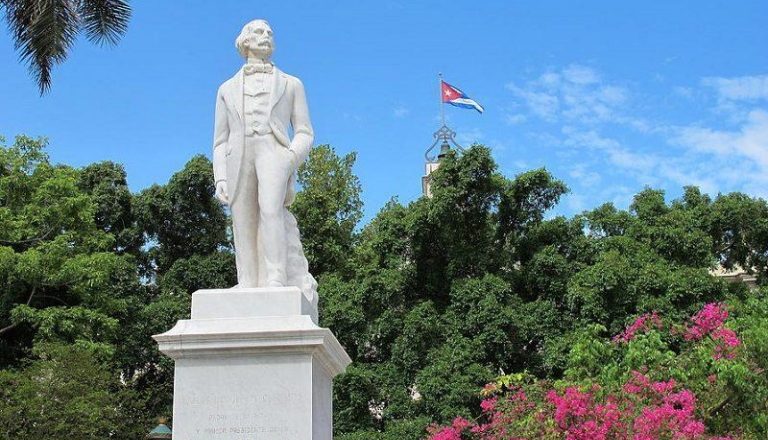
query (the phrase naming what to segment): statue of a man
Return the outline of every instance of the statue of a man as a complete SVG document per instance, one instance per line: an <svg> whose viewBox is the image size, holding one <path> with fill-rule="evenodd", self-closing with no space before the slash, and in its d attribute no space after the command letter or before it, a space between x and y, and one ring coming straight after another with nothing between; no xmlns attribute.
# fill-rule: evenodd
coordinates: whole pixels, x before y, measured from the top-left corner
<svg viewBox="0 0 768 440"><path fill-rule="evenodd" d="M314 290L316 284L307 270L307 264L302 251L295 219L287 209L294 197L293 177L297 168L308 156L313 140L313 133L302 83L296 78L280 71L271 61L274 46L272 29L265 20L254 20L244 26L235 43L238 51L246 59L246 63L235 75L220 86L216 99L213 163L217 199L230 206L232 218L239 288L294 286Z"/></svg>

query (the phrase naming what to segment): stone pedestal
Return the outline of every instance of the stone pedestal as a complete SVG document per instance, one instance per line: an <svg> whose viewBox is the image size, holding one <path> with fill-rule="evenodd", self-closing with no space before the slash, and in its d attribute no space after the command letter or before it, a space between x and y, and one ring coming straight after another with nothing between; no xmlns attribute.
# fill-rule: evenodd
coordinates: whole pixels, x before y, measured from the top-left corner
<svg viewBox="0 0 768 440"><path fill-rule="evenodd" d="M332 378L344 370L351 361L330 330L318 327L313 318L313 306L296 287L276 288L203 290L193 293L191 320L180 320L169 332L153 336L163 353L175 359L173 440L332 440Z"/></svg>

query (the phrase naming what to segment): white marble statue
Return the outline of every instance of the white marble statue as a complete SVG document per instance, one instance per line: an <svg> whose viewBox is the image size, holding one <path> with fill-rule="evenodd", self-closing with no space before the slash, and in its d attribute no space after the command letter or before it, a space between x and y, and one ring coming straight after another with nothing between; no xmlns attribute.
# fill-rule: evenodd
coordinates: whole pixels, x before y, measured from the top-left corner
<svg viewBox="0 0 768 440"><path fill-rule="evenodd" d="M280 71L270 62L273 46L272 30L265 20L255 20L245 26L236 41L237 48L246 60L245 66L219 87L216 105L213 163L217 197L231 208L239 284L234 288L195 291L192 295L190 319L181 320L169 331L153 336L161 352L174 359L173 438L188 440L254 439L265 440L333 440L332 413L333 378L344 371L352 361L331 331L318 326L316 283L308 271L295 218L286 208L294 199L293 185L295 170L309 154L314 139L303 87L299 80Z"/></svg>
<svg viewBox="0 0 768 440"><path fill-rule="evenodd" d="M272 29L265 20L254 20L244 26L235 43L238 51L247 62L235 75L220 86L216 100L213 151L213 164L217 199L230 206L232 218L239 288L297 286L314 302L315 280L308 272L306 259L303 254L295 218L287 209L294 199L294 178L297 167L307 158L313 142L313 133L303 86L300 80L279 70L271 61L274 46Z"/></svg>

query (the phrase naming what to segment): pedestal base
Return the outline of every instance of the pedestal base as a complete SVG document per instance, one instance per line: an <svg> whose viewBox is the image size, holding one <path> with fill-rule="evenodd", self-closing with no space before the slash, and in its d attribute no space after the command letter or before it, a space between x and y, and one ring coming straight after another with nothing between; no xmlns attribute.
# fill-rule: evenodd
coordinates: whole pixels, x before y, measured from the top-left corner
<svg viewBox="0 0 768 440"><path fill-rule="evenodd" d="M175 360L173 440L332 440L332 378L344 370L351 361L330 330L318 327L309 314L312 306L297 288L260 288L195 292L192 299L192 319L179 321L171 331L153 337L159 344L161 351Z"/></svg>

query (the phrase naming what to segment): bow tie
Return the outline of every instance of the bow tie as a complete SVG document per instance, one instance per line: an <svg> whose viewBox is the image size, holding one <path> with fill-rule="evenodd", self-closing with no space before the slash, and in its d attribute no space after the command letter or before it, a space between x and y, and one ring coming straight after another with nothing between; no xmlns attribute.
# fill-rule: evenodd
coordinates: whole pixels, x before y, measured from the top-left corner
<svg viewBox="0 0 768 440"><path fill-rule="evenodd" d="M246 64L243 69L243 70L246 75L250 75L258 72L263 73L273 73L273 64Z"/></svg>

